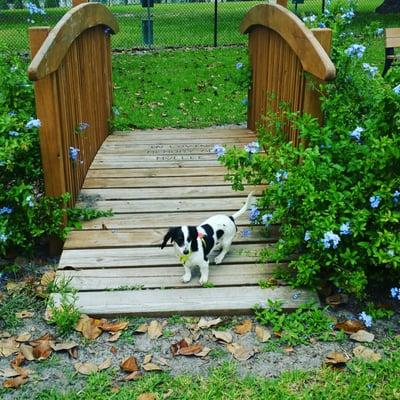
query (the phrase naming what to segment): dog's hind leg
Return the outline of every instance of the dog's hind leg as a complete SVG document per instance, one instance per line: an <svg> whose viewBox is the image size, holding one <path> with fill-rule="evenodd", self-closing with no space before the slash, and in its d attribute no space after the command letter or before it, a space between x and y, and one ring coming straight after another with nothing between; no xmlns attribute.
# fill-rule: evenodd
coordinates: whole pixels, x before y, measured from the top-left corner
<svg viewBox="0 0 400 400"><path fill-rule="evenodd" d="M226 240L222 242L222 249L220 253L215 258L215 264L220 264L223 260L226 255L229 251L231 246L232 241L226 241Z"/></svg>

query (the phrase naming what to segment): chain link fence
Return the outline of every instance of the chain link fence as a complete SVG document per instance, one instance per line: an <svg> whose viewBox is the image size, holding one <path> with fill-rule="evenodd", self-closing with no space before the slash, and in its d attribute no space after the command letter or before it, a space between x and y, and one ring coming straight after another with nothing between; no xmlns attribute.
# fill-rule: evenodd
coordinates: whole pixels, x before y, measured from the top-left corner
<svg viewBox="0 0 400 400"><path fill-rule="evenodd" d="M248 10L255 5L260 4L260 1L197 0L110 0L102 2L108 5L120 24L120 31L117 35L113 36L112 43L114 49L127 49L210 46L235 45L245 43L247 39L246 35L242 35L238 29L242 19ZM23 0L0 0L0 47L22 51L28 50L27 28L31 26L54 26L71 6L70 0L30 0L29 4ZM320 13L324 4L324 0L289 0L289 9L296 12L305 13ZM357 9L362 13L372 13L384 0L359 0ZM45 10L46 14L32 13L32 3Z"/></svg>

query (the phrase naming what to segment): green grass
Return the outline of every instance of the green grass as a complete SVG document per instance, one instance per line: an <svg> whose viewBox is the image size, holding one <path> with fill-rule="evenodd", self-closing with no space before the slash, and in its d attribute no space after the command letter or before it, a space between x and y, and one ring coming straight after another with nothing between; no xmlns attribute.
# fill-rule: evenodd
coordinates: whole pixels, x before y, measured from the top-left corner
<svg viewBox="0 0 400 400"><path fill-rule="evenodd" d="M184 50L150 53L139 55L115 55L113 61L114 87L115 104L120 109L120 115L115 121L115 129L123 129L129 127L143 128L172 127L200 127L230 123L240 123L245 121L246 108L241 102L246 96L245 90L239 88L234 79L236 71L235 66L237 62L247 60L246 48L236 48L197 50Z"/></svg>
<svg viewBox="0 0 400 400"><path fill-rule="evenodd" d="M19 399L54 400L106 400L110 399L119 400L135 399L142 393L153 393L157 399L162 399L167 392L169 400L196 400L241 399L252 400L267 399L272 400L313 399L317 400L330 399L352 400L373 399L398 399L400 395L400 385L398 379L398 367L400 360L399 342L391 341L387 349L384 359L376 363L369 363L357 360L350 362L344 370L338 370L326 367L313 371L296 371L286 372L276 379L266 379L259 377L248 376L244 378L238 378L235 364L226 362L219 367L211 371L209 377L179 376L172 376L166 373L156 374L146 374L141 380L124 384L118 383L119 391L114 391L116 378L115 372L108 373L104 372L91 375L87 380L85 385L81 390L61 389L47 389L35 394L27 387L20 388ZM6 392L0 388L0 394Z"/></svg>
<svg viewBox="0 0 400 400"><path fill-rule="evenodd" d="M183 46L211 46L213 42L214 2L204 3L156 4L152 11L154 23L154 47ZM138 5L114 5L109 8L116 17L120 25L120 32L112 38L113 48L120 48L145 47L143 43L141 21L147 14L147 10ZM247 37L239 32L240 23L248 10L255 5L260 4L260 1L243 1L241 2L227 2L218 4L218 45L225 45L246 43ZM7 11L0 11L0 46L4 46L18 50L28 50L27 28L32 25L27 22L29 15L26 10L11 10ZM383 1L379 0L360 0L358 4L359 15L357 19L360 24L364 24L365 20L381 20L384 26L398 25L398 15L382 15L374 14L373 10ZM43 16L34 16L35 26L44 25L54 26L57 22L68 9L63 7L58 9L46 9L47 15ZM317 0L307 0L304 5L299 5L298 13L321 13L321 2ZM294 10L293 4L289 0L289 9Z"/></svg>

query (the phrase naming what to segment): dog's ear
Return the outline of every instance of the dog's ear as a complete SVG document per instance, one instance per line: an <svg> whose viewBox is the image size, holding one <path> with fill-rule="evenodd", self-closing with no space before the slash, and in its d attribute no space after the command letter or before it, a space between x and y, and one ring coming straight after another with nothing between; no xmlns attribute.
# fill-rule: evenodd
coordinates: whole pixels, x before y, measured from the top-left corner
<svg viewBox="0 0 400 400"><path fill-rule="evenodd" d="M189 234L188 237L189 241L191 241L191 251L194 252L198 251L198 246L197 242L198 234L197 228L194 226L189 226L188 229Z"/></svg>
<svg viewBox="0 0 400 400"><path fill-rule="evenodd" d="M166 234L163 239L163 241L160 247L161 247L162 250L166 245L169 240L172 242L174 232L176 228L169 228L168 232Z"/></svg>

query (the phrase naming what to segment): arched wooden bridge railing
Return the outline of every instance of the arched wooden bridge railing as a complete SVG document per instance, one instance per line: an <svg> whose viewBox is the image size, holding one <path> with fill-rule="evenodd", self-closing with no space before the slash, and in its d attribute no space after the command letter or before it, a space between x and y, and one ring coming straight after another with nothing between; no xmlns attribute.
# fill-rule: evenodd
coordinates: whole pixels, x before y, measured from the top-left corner
<svg viewBox="0 0 400 400"><path fill-rule="evenodd" d="M76 0L74 8L67 12L53 29L46 27L36 27L29 30L31 51L33 59L28 70L29 78L35 82L36 112L41 122L40 135L40 143L46 195L55 197L67 192L72 195L70 204L74 204L87 172L99 148L109 133L109 125L112 109L112 83L110 33L118 32L118 24L106 7L98 3L86 3Z"/></svg>
<svg viewBox="0 0 400 400"><path fill-rule="evenodd" d="M328 54L331 46L332 34L331 29L308 29L300 19L280 4L264 4L253 7L247 14L240 27L241 33L249 33L249 54L252 71L252 83L249 92L248 119L248 128L255 130L258 124L262 122L267 110L267 105L276 111L280 102L287 102L294 111L307 112L321 120L322 116L319 99L319 94L315 88L315 83L332 80L336 75L335 67L330 59ZM298 141L297 133L293 128L287 127L288 139L297 145Z"/></svg>

